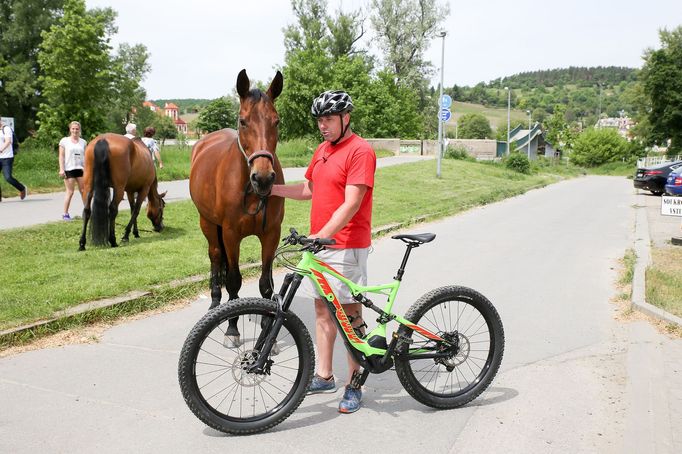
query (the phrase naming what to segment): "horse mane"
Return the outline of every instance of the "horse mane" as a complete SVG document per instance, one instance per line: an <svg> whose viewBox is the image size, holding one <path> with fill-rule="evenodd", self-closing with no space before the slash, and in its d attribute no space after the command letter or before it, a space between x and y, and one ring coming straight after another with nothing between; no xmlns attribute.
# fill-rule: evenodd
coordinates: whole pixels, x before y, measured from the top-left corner
<svg viewBox="0 0 682 454"><path fill-rule="evenodd" d="M248 98L252 100L254 102L258 102L263 98L268 99L267 95L257 88L254 88L250 90L248 94Z"/></svg>

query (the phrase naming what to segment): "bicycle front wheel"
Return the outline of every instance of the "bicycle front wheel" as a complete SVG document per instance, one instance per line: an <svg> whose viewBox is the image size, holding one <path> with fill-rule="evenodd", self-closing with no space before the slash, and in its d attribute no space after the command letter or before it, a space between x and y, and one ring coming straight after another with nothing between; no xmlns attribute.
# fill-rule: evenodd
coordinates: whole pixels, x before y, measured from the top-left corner
<svg viewBox="0 0 682 454"><path fill-rule="evenodd" d="M259 345L266 336L277 309L276 304L269 300L256 298L245 298L232 301L209 312L197 323L188 336L181 351L178 369L181 390L188 407L199 419L214 429L231 434L250 434L269 429L285 420L302 402L313 375L314 351L310 334L301 320L291 312L287 314L265 366L265 370L259 373L249 371L249 367L256 362L260 354ZM238 343L226 338L226 330L230 319L236 318L240 336Z"/></svg>
<svg viewBox="0 0 682 454"><path fill-rule="evenodd" d="M450 348L404 326L399 327L399 333L412 341L396 357L395 366L400 381L409 394L421 403L434 408L444 409L462 406L479 396L490 384L497 372L501 363L504 349L504 330L498 312L489 300L475 290L457 286L450 286L436 289L426 294L411 306L405 318L447 340L458 348ZM420 352L449 353L437 358L418 358Z"/></svg>

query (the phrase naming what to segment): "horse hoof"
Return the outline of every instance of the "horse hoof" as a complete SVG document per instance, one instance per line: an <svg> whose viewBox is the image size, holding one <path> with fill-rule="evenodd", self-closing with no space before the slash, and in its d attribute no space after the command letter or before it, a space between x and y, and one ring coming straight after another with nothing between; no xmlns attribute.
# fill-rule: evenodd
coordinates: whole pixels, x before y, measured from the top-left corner
<svg viewBox="0 0 682 454"><path fill-rule="evenodd" d="M121 242L126 243L128 243L129 239L124 237L124 238L121 239Z"/></svg>
<svg viewBox="0 0 682 454"><path fill-rule="evenodd" d="M238 348L241 344L240 336L238 335L230 335L226 334L224 337L223 345L227 348Z"/></svg>
<svg viewBox="0 0 682 454"><path fill-rule="evenodd" d="M84 251L86 250L84 246L80 246L78 250L80 253L80 251Z"/></svg>

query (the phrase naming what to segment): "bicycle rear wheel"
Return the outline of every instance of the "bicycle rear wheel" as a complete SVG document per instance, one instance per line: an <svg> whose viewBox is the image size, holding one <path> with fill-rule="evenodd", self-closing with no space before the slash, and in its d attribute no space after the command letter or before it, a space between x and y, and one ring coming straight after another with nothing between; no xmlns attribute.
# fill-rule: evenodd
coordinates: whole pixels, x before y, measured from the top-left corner
<svg viewBox="0 0 682 454"><path fill-rule="evenodd" d="M278 306L270 300L255 298L245 298L232 301L209 312L197 323L188 336L181 351L178 369L179 381L183 396L190 410L203 422L217 430L233 434L247 434L260 432L279 424L296 410L304 398L313 374L314 352L311 338L303 322L294 313L288 312L266 364L264 373L249 372L248 367L256 362L260 353L256 345L258 338L263 339ZM225 334L230 318L239 317L238 324L241 340L238 346L224 342Z"/></svg>
<svg viewBox="0 0 682 454"><path fill-rule="evenodd" d="M478 397L490 384L497 372L501 363L504 349L504 329L498 313L490 301L475 290L464 287L452 286L436 289L426 294L411 306L404 318L458 344L447 357L424 359L409 358L407 349L435 352L447 351L442 342L438 343L404 326L399 327L399 332L402 336L410 338L412 342L405 346L395 360L396 371L403 386L416 400L430 407L443 409L460 407Z"/></svg>

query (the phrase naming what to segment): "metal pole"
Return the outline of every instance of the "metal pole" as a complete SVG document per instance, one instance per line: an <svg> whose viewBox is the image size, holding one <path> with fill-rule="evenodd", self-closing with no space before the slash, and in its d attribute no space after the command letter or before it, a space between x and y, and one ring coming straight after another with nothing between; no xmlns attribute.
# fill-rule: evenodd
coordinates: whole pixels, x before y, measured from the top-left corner
<svg viewBox="0 0 682 454"><path fill-rule="evenodd" d="M442 31L437 35L442 38L441 72L440 85L440 93L438 103L438 141L437 164L437 178L441 178L441 162L443 147L443 121L441 117L441 110L442 106L441 104L443 96L444 72L443 70L444 66L444 39L447 33L444 31Z"/></svg>
<svg viewBox="0 0 682 454"><path fill-rule="evenodd" d="M508 90L508 105L507 126L507 140L506 155L510 155L510 102L511 90L509 87L505 87L506 90Z"/></svg>
<svg viewBox="0 0 682 454"><path fill-rule="evenodd" d="M531 151L531 112L532 111L528 110L529 119L529 123L528 142L528 148L527 146L528 152L528 158L530 161Z"/></svg>

